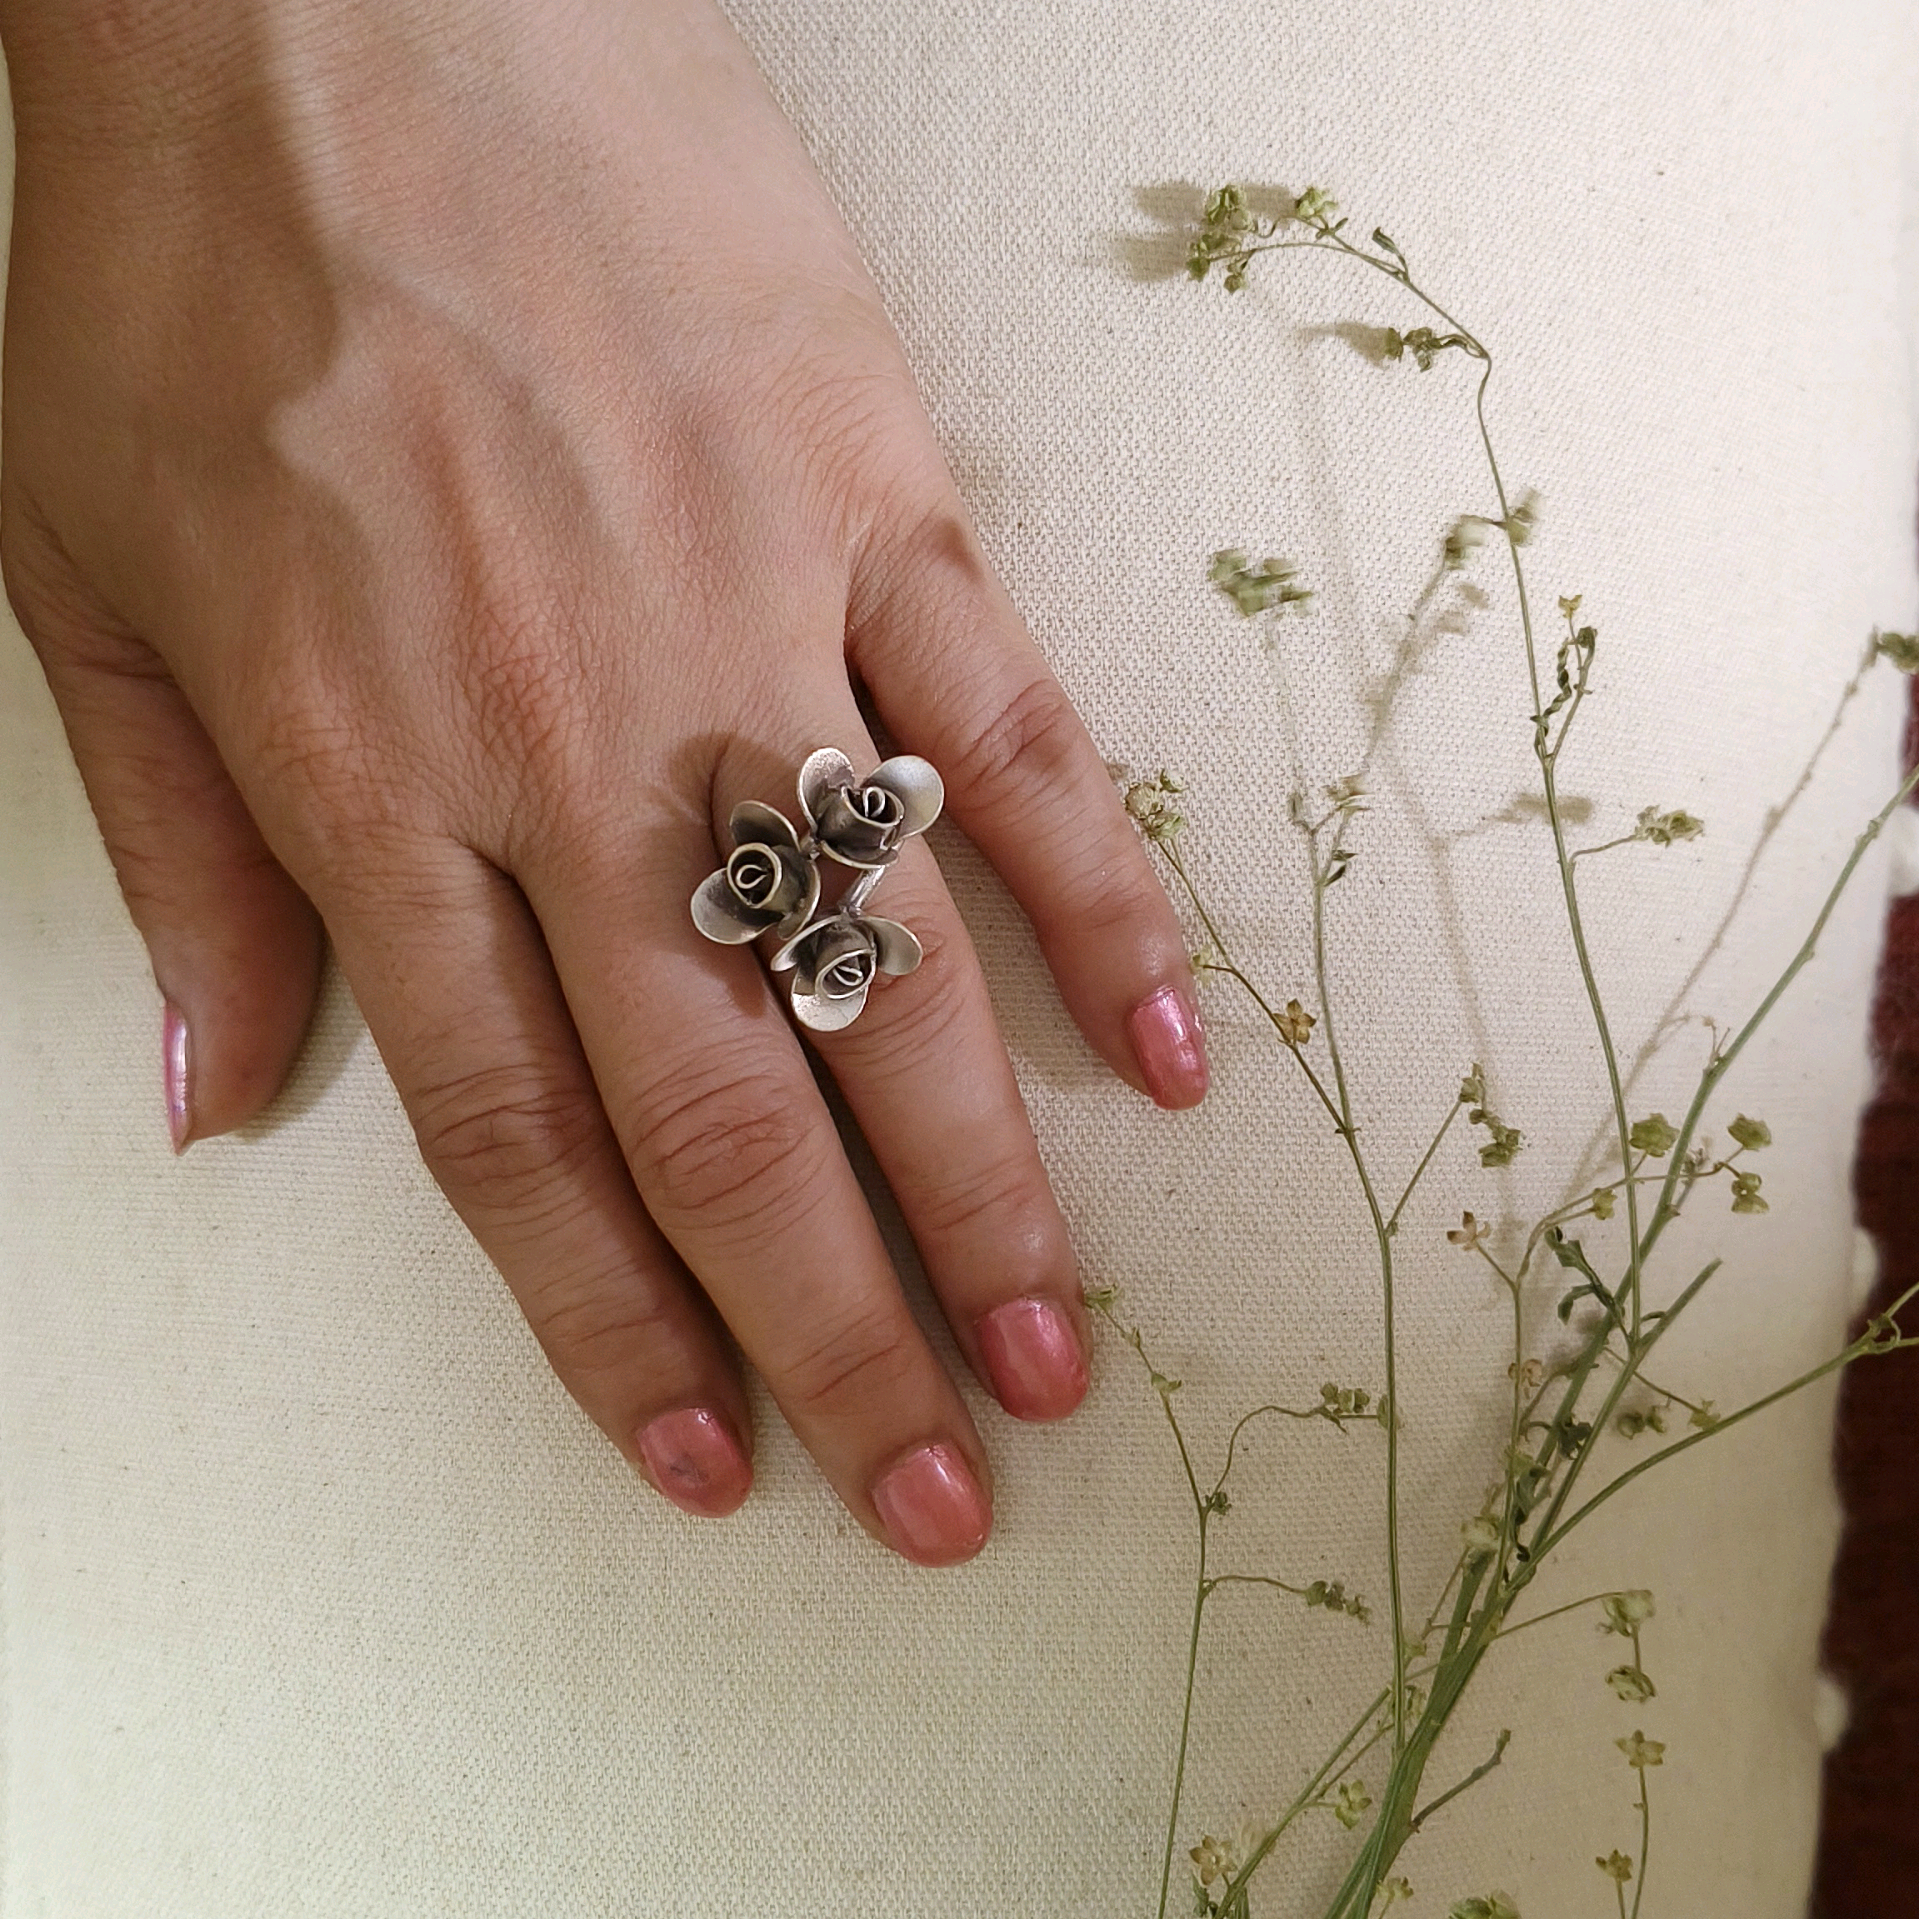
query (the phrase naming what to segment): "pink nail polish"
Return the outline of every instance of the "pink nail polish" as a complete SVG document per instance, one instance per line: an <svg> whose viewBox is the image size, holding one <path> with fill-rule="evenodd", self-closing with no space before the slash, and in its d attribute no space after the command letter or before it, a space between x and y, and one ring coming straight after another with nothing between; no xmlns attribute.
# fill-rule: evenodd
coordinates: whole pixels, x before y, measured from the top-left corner
<svg viewBox="0 0 1919 1919"><path fill-rule="evenodd" d="M726 1421L705 1408L684 1408L658 1415L641 1430L637 1443L656 1485L674 1503L694 1516L722 1518L736 1510L744 1501L752 1484L752 1469Z"/></svg>
<svg viewBox="0 0 1919 1919"><path fill-rule="evenodd" d="M950 1565L971 1558L982 1546L991 1528L991 1514L987 1501L966 1463L953 1449L940 1443L916 1449L893 1467L872 1487L873 1502L896 1548L909 1559L926 1566Z"/></svg>
<svg viewBox="0 0 1919 1919"><path fill-rule="evenodd" d="M170 1136L175 1154L183 1152L190 1140L191 1114L189 1094L189 1036L183 1016L170 1000L165 1003L163 1019L163 1068L166 1111Z"/></svg>
<svg viewBox="0 0 1919 1919"><path fill-rule="evenodd" d="M1006 1303L980 1319L976 1328L982 1354L995 1392L1005 1410L1021 1420L1045 1421L1061 1419L1076 1408L1085 1394L1089 1374L1082 1349L1064 1313L1047 1301L1025 1297Z"/></svg>
<svg viewBox="0 0 1919 1919"><path fill-rule="evenodd" d="M1206 1093L1209 1079L1202 1024L1189 990L1170 984L1156 992L1134 1009L1128 1023L1135 1054L1153 1100L1164 1108L1179 1110L1197 1105Z"/></svg>

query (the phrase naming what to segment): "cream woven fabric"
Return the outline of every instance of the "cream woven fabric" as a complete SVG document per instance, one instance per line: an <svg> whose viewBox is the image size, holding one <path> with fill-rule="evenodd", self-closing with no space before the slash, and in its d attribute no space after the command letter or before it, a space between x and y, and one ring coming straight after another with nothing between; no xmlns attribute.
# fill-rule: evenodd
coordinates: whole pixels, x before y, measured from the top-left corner
<svg viewBox="0 0 1919 1919"><path fill-rule="evenodd" d="M1736 1015L1792 949L1841 847L1893 774L1891 689L1865 695L1759 863L1732 930L1692 978L1771 806L1792 788L1872 627L1914 616L1909 204L1919 21L1906 0L1496 7L1456 0L999 1L743 0L737 14L868 250L990 550L1113 758L1185 778L1192 852L1227 924L1283 995L1306 987L1302 883L1285 794L1369 765L1378 801L1334 916L1335 970L1372 1150L1403 1170L1475 1057L1530 1144L1510 1176L1449 1148L1403 1228L1410 1581L1429 1594L1492 1470L1504 1415L1503 1301L1441 1237L1464 1205L1497 1219L1552 1203L1602 1109L1529 787L1525 701L1507 591L1420 655L1376 741L1377 692L1450 516L1487 507L1462 366L1375 368L1334 328L1419 320L1383 281L1310 255L1273 260L1237 300L1178 280L1176 223L1217 180L1332 187L1365 231L1379 220L1502 358L1492 415L1513 480L1540 489L1539 594L1580 591L1602 631L1601 684L1566 779L1604 838L1654 802L1704 815L1703 841L1618 854L1590 870L1596 955L1634 1055L1666 1008ZM156 1000L31 657L13 635L0 648L0 1315L4 1324L4 1910L9 1919L240 1919L240 1915L1086 1915L1150 1911L1190 1593L1189 1516L1158 1411L1125 1353L1108 1347L1089 1408L1064 1431L1023 1432L978 1401L1001 1481L999 1534L975 1566L934 1576L892 1562L846 1521L776 1424L749 1511L725 1528L684 1521L633 1480L554 1385L502 1290L424 1176L377 1058L337 988L271 1121L172 1162L160 1114ZM1594 1856L1633 1840L1632 1779L1612 1741L1637 1725L1664 1742L1647 1914L1783 1919L1800 1909L1816 1813L1815 1645L1834 1524L1822 1396L1696 1453L1567 1557L1540 1602L1620 1584L1655 1588L1654 1703L1623 1707L1601 1683L1615 1656L1579 1617L1502 1650L1434 1773L1446 1784L1514 1728L1506 1765L1408 1852L1417 1916L1498 1885L1532 1916L1612 1911ZM994 976L1004 1024L1091 1273L1124 1286L1208 1447L1237 1408L1378 1378L1376 1283L1328 1131L1230 997L1210 999L1218 1089L1199 1115L1161 1116L1103 1076L1064 1020L1020 921L963 843L941 847ZM1689 1218L1679 1247L1733 1255L1671 1369L1728 1406L1835 1347L1850 1298L1847 1169L1885 872L1872 865L1729 1102L1770 1119L1769 1219ZM1222 1600L1202 1679L1185 1845L1273 1807L1381 1671L1385 1631L1248 1594ZM1308 1429L1262 1439L1223 1539L1247 1568L1347 1579L1380 1604L1377 1436ZM1322 599L1269 653L1202 578L1224 544L1296 557ZM1341 1834L1326 1820L1262 1887L1261 1914L1316 1914ZM1644 1070L1635 1104L1674 1111L1706 1040L1692 1023Z"/></svg>

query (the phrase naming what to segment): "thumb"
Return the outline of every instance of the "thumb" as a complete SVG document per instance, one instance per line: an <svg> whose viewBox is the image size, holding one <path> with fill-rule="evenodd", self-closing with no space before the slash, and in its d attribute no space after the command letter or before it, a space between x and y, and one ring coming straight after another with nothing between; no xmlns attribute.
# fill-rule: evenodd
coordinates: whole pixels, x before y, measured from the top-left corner
<svg viewBox="0 0 1919 1919"><path fill-rule="evenodd" d="M280 1088L299 1048L316 998L323 948L321 925L312 906L268 849L214 747L161 658L92 597L51 539L11 515L0 533L7 594L42 663L131 916L145 941L164 1002L162 1060L167 1119L176 1151L256 1116Z"/></svg>

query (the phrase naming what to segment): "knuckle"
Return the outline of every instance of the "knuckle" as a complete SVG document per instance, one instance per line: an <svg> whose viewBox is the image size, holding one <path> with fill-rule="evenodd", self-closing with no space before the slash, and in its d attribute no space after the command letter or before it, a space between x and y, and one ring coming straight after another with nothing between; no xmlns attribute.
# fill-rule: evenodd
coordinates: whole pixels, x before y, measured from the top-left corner
<svg viewBox="0 0 1919 1919"><path fill-rule="evenodd" d="M1145 864L1141 847L1130 834L1120 844L1126 857L1121 861L1088 859L1063 866L1057 902L1085 940L1096 946L1103 941L1126 939L1166 918L1171 909L1165 890Z"/></svg>
<svg viewBox="0 0 1919 1919"><path fill-rule="evenodd" d="M942 652L960 655L980 641L997 642L991 628L993 593L990 566L942 464L924 475L891 475L896 494L903 487L909 504L883 512L858 553L851 585L848 628L856 652L870 637L938 629Z"/></svg>
<svg viewBox="0 0 1919 1919"><path fill-rule="evenodd" d="M556 1373L568 1383L628 1375L681 1344L684 1328L667 1303L656 1295L636 1296L616 1282L600 1276L587 1280L570 1273L535 1290L524 1299L527 1319Z"/></svg>
<svg viewBox="0 0 1919 1919"><path fill-rule="evenodd" d="M838 1315L794 1354L782 1369L784 1396L810 1411L829 1414L850 1409L863 1414L898 1397L917 1375L922 1359L917 1333L902 1310L889 1310L881 1301L864 1302Z"/></svg>
<svg viewBox="0 0 1919 1919"><path fill-rule="evenodd" d="M899 382L888 369L851 371L838 366L823 368L802 360L793 364L781 384L781 400L817 466L840 476L849 487L861 484L893 438L900 397Z"/></svg>
<svg viewBox="0 0 1919 1919"><path fill-rule="evenodd" d="M533 1226L557 1223L574 1206L573 1179L602 1147L605 1121L596 1099L577 1085L543 1083L522 1066L488 1066L435 1081L412 1092L409 1102L422 1153L442 1185L468 1205Z"/></svg>
<svg viewBox="0 0 1919 1919"><path fill-rule="evenodd" d="M1023 1248L1050 1243L1056 1235L1045 1230L1056 1216L1042 1168L1031 1151L1000 1154L980 1164L950 1171L939 1184L915 1197L915 1228L935 1238L976 1238L989 1233L1001 1259Z"/></svg>
<svg viewBox="0 0 1919 1919"><path fill-rule="evenodd" d="M339 706L294 687L263 689L253 698L246 757L252 777L275 798L277 812L292 826L320 871L345 875L365 859L370 843L382 838L404 811L391 764L380 752L368 729Z"/></svg>
<svg viewBox="0 0 1919 1919"><path fill-rule="evenodd" d="M11 486L0 494L0 580L12 610L30 641L38 648L52 642L52 628L71 624L59 617L72 600L71 569L60 566L58 542L41 513Z"/></svg>
<svg viewBox="0 0 1919 1919"><path fill-rule="evenodd" d="M721 1059L691 1082L673 1082L673 1093L641 1118L635 1131L632 1157L650 1206L662 1223L694 1220L704 1228L746 1233L771 1232L801 1216L821 1197L826 1180L830 1134L780 1076L759 1063L731 1064Z"/></svg>
<svg viewBox="0 0 1919 1919"><path fill-rule="evenodd" d="M990 711L968 737L950 742L945 757L950 778L969 793L972 806L987 813L1031 804L1036 794L1062 789L1069 781L1083 742L1083 727L1075 710L1051 675L1039 674L1025 680Z"/></svg>
<svg viewBox="0 0 1919 1919"><path fill-rule="evenodd" d="M475 728L475 743L488 763L515 768L571 763L595 703L580 697L584 663L566 610L537 593L498 589L475 620L466 645L465 689Z"/></svg>

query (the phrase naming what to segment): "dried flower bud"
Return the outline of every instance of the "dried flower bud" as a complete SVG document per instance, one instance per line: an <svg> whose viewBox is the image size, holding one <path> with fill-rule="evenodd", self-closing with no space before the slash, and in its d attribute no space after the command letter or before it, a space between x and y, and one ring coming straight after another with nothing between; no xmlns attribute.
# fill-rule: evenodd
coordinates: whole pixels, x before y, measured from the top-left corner
<svg viewBox="0 0 1919 1919"><path fill-rule="evenodd" d="M1138 781L1128 786L1124 794L1124 805L1145 836L1155 844L1169 844L1178 838L1185 825L1184 817L1169 805L1167 796L1184 790L1163 772L1156 780Z"/></svg>
<svg viewBox="0 0 1919 1919"><path fill-rule="evenodd" d="M1333 1805L1334 1816L1341 1826L1349 1830L1356 1828L1365 1810L1373 1803L1366 1787L1362 1781L1352 1780L1344 1783L1338 1789Z"/></svg>
<svg viewBox="0 0 1919 1919"><path fill-rule="evenodd" d="M1908 674L1919 673L1919 635L1909 635L1883 631L1875 637L1875 649L1879 657L1883 657L1899 671Z"/></svg>
<svg viewBox="0 0 1919 1919"><path fill-rule="evenodd" d="M1448 571L1455 571L1464 567L1474 552L1484 544L1487 524L1482 517L1469 515L1456 520L1443 542L1443 564Z"/></svg>
<svg viewBox="0 0 1919 1919"><path fill-rule="evenodd" d="M1754 1172L1741 1171L1734 1173L1731 1183L1731 1211L1736 1214L1755 1215L1769 1212L1769 1204L1761 1195L1762 1176Z"/></svg>
<svg viewBox="0 0 1919 1919"><path fill-rule="evenodd" d="M1641 1731L1636 1730L1628 1737L1614 1742L1626 1757L1629 1765L1635 1769L1642 1770L1663 1764L1664 1743L1646 1739Z"/></svg>
<svg viewBox="0 0 1919 1919"><path fill-rule="evenodd" d="M1484 1896L1465 1899L1455 1903L1448 1909L1448 1919L1520 1919L1519 1910L1509 1895L1502 1892L1494 1892Z"/></svg>
<svg viewBox="0 0 1919 1919"><path fill-rule="evenodd" d="M1633 1125L1629 1134L1629 1143L1632 1149L1654 1158L1662 1158L1671 1151L1678 1138L1678 1132L1666 1119L1662 1113L1655 1113Z"/></svg>
<svg viewBox="0 0 1919 1919"><path fill-rule="evenodd" d="M1312 589L1297 583L1297 567L1284 558L1269 557L1254 565L1242 549L1227 549L1215 554L1208 571L1208 580L1231 600L1244 618L1271 610L1295 606L1303 608L1313 598ZM1227 284L1233 285L1231 269Z"/></svg>
<svg viewBox="0 0 1919 1919"><path fill-rule="evenodd" d="M1300 1001L1291 999L1282 1013L1274 1015L1274 1023L1281 1037L1291 1046L1298 1047L1308 1043L1313 1028L1317 1023L1316 1017L1305 1011Z"/></svg>
<svg viewBox="0 0 1919 1919"><path fill-rule="evenodd" d="M1622 1701L1630 1703L1644 1703L1655 1697L1656 1689L1648 1674L1636 1666L1622 1665L1606 1674L1606 1683Z"/></svg>
<svg viewBox="0 0 1919 1919"><path fill-rule="evenodd" d="M1604 1632L1628 1637L1655 1614L1654 1594L1647 1589L1632 1589L1607 1596L1603 1602L1605 1622L1600 1629Z"/></svg>
<svg viewBox="0 0 1919 1919"><path fill-rule="evenodd" d="M1371 1393L1365 1389L1344 1387L1328 1382L1321 1387L1322 1406L1325 1414L1335 1420L1366 1416L1372 1401Z"/></svg>
<svg viewBox="0 0 1919 1919"><path fill-rule="evenodd" d="M1478 1149L1481 1165L1491 1169L1510 1165L1523 1144L1523 1136L1517 1129L1507 1126L1494 1114L1482 1110L1471 1116L1475 1123L1483 1125L1489 1133L1489 1143Z"/></svg>
<svg viewBox="0 0 1919 1919"><path fill-rule="evenodd" d="M1338 203L1333 197L1317 186L1309 186L1295 199L1292 217L1299 221L1316 227L1323 231L1329 230L1330 215L1337 210Z"/></svg>
<svg viewBox="0 0 1919 1919"><path fill-rule="evenodd" d="M1615 1849L1608 1856L1596 1858L1595 1863L1606 1876L1621 1885L1630 1884L1635 1873L1632 1860Z"/></svg>
<svg viewBox="0 0 1919 1919"><path fill-rule="evenodd" d="M1704 821L1682 810L1661 812L1655 807L1647 807L1639 812L1634 838L1663 846L1700 837L1704 830Z"/></svg>
<svg viewBox="0 0 1919 1919"><path fill-rule="evenodd" d="M1535 490L1529 488L1510 510L1501 525L1511 543L1516 546L1526 544L1530 539L1538 521L1539 497Z"/></svg>
<svg viewBox="0 0 1919 1919"><path fill-rule="evenodd" d="M1465 1522L1461 1529L1465 1550L1474 1557L1489 1556L1498 1550L1501 1537L1500 1526L1489 1517L1482 1515Z"/></svg>
<svg viewBox="0 0 1919 1919"><path fill-rule="evenodd" d="M1448 1230L1446 1237L1450 1243L1466 1251L1472 1251L1483 1245L1488 1235L1489 1229L1486 1223L1477 1219L1473 1212L1463 1212L1460 1228Z"/></svg>
<svg viewBox="0 0 1919 1919"><path fill-rule="evenodd" d="M1224 1843L1206 1834L1198 1846L1191 1849L1189 1856L1193 1863L1195 1880L1203 1889L1231 1878L1234 1868L1231 1849Z"/></svg>
<svg viewBox="0 0 1919 1919"><path fill-rule="evenodd" d="M1728 1126L1728 1133L1739 1147L1749 1150L1758 1150L1768 1146L1773 1142L1769 1127L1765 1122L1740 1114Z"/></svg>

